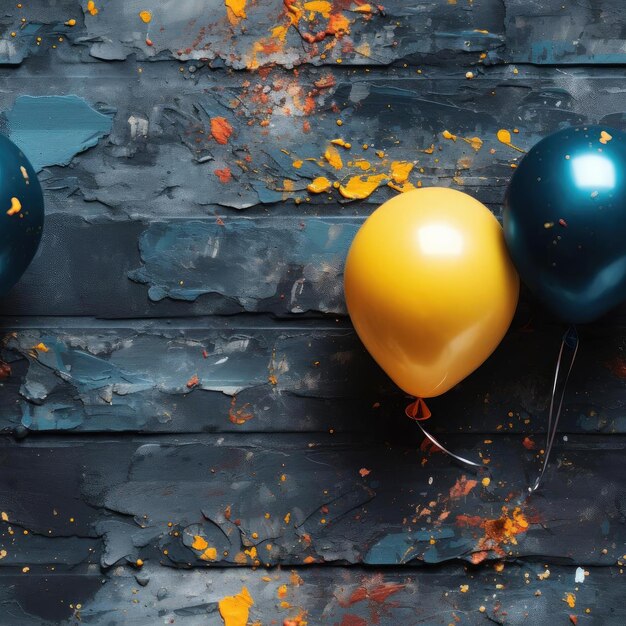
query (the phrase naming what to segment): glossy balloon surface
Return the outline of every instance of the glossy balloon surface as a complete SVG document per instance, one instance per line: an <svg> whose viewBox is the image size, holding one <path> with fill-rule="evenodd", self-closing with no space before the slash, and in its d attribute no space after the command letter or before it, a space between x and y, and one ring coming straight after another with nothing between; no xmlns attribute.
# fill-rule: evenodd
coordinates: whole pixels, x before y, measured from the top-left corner
<svg viewBox="0 0 626 626"><path fill-rule="evenodd" d="M16 145L7 138L0 134L0 295L4 295L17 281L30 263L39 245L44 222L44 205L41 187L36 174L30 163Z"/></svg>
<svg viewBox="0 0 626 626"><path fill-rule="evenodd" d="M592 321L626 299L626 133L605 126L570 127L552 134L535 145L524 157L513 175L506 194L504 213L504 232L511 255L522 279L553 313L566 322L575 323Z"/></svg>
<svg viewBox="0 0 626 626"><path fill-rule="evenodd" d="M349 313L359 336L371 354L398 386L408 393L420 397L432 397L444 393L477 368L498 345L509 326L517 304L519 280L507 252L501 227L489 210L478 201L459 191L441 188L425 188L398 195L381 206L368 218L356 235L348 255L345 271L345 294Z"/></svg>

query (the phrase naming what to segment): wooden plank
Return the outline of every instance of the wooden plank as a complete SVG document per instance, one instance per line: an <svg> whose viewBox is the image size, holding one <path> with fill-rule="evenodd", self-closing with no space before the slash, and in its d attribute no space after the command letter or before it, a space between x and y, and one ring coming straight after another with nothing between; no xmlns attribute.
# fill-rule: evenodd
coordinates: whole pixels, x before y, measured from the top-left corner
<svg viewBox="0 0 626 626"><path fill-rule="evenodd" d="M249 69L278 64L289 68L306 63L316 64L385 65L410 55L421 60L433 58L442 53L460 55L497 48L503 44L503 6L494 0L474 5L457 6L432 0L408 6L400 0L390 0L383 6L361 2L317 5L296 0L268 0L262 3L244 3L230 11L222 0L210 0L203 5L202 16L198 16L198 8L194 3L181 5L174 0L164 0L150 10L147 24L140 17L138 8L121 0L111 0L95 15L77 6L75 1L65 0L60 4L6 9L3 21L7 31L17 31L20 35L12 45L5 44L0 62L18 64L30 55L50 54L50 45L56 45L62 58L76 62L103 61L121 61L134 54L141 60L189 60L219 68L225 65L238 69ZM71 14L77 23L71 28L64 24ZM67 38L64 46L57 46L60 32ZM20 21L24 17L29 21L28 28ZM40 46L35 45L37 35L41 38Z"/></svg>
<svg viewBox="0 0 626 626"><path fill-rule="evenodd" d="M386 443L373 438L333 435L277 434L269 438L250 435L128 439L29 439L19 444L5 440L0 449L0 510L6 513L0 537L7 554L0 567L16 561L23 563L33 537L46 537L48 562L60 562L54 549L56 538L84 537L83 544L99 538L94 555L106 567L139 559L174 567L285 565L332 562L375 565L428 564L459 560L475 563L491 559L527 559L588 565L612 565L622 558L625 544L623 482L626 477L626 441L623 436L570 438L559 442L542 491L527 499L526 488L536 475L539 455L527 449L520 437L466 435L450 439L449 444L460 453L483 461L485 468L474 477L441 454L418 450L404 438Z"/></svg>
<svg viewBox="0 0 626 626"><path fill-rule="evenodd" d="M413 67L354 72L344 68L299 70L297 74L278 69L266 74L209 72L181 73L176 63L97 65L89 69L89 79L73 65L39 63L35 68L25 67L0 75L0 107L9 117L14 114L16 94L28 94L34 98L73 95L83 99L85 106L114 116L112 133L95 147L74 157L71 168L49 167L40 174L45 189L48 213L64 212L92 219L98 217L150 219L221 216L244 209L255 214L340 215L369 214L375 206L398 192L398 161L414 164L407 180L413 185L457 187L472 194L499 213L506 184L522 153L496 139L499 129L515 130L512 144L524 150L563 125L591 122L626 127L620 113L626 82L620 69L567 70L523 68L515 75L509 68L489 67L472 81L448 69L426 68L418 75ZM357 200L346 197L349 182L359 175L378 184L378 188L356 194ZM30 132L49 138L49 130L41 115L21 120ZM344 187L344 192L331 186L327 193L312 193L306 188L319 176ZM65 151L78 151L71 133L55 134L54 142L62 142ZM221 143L213 136L211 123L218 118L228 131L215 131ZM352 147L331 146L332 139L342 139ZM341 159L325 159L329 145Z"/></svg>
<svg viewBox="0 0 626 626"><path fill-rule="evenodd" d="M222 625L218 604L226 597L240 594L244 586L253 602L249 612L249 623L292 625L305 620L310 624L333 624L342 626L442 624L482 625L488 622L518 626L550 623L571 624L570 616L578 617L578 624L619 625L626 619L621 592L623 577L621 568L587 568L583 583L576 583L576 566L549 565L549 576L541 563L508 564L498 572L491 566L466 569L455 565L427 568L386 569L379 572L361 568L301 568L290 570L226 571L213 569L189 571L165 569L148 563L133 575L132 570L119 568L109 573L60 574L32 569L27 575L5 571L0 574L0 605L5 616L11 615L11 626L45 626L67 620L102 626L119 623L135 626L160 623Z"/></svg>
<svg viewBox="0 0 626 626"><path fill-rule="evenodd" d="M107 322L73 319L52 321L43 319L14 323L6 319L2 325L5 335L3 358L12 371L0 384L0 429L17 432L147 432L197 433L204 432L366 432L384 435L401 432L416 443L421 439L413 423L404 417L403 410L409 400L372 361L347 322L305 322L296 326L264 319L207 319L172 321ZM561 328L532 319L523 306L513 328L495 354L474 374L447 395L427 401L434 415L428 426L435 432L525 433L541 446ZM563 433L625 433L626 426L624 411L624 326L616 323L581 331L581 346L560 426Z"/></svg>

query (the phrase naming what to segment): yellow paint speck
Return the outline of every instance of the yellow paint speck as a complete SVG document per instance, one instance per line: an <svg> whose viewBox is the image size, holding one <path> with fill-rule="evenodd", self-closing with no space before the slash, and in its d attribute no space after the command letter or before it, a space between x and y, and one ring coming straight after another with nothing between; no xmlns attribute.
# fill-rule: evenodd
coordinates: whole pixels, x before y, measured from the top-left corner
<svg viewBox="0 0 626 626"><path fill-rule="evenodd" d="M47 353L50 349L42 342L41 342L31 348L34 350L41 352Z"/></svg>
<svg viewBox="0 0 626 626"><path fill-rule="evenodd" d="M4 511L0 514L2 521L8 522L9 521L8 514Z"/></svg>
<svg viewBox="0 0 626 626"><path fill-rule="evenodd" d="M66 25L70 27L74 27L76 24L76 20L74 19L70 19L66 21L65 24Z"/></svg>
<svg viewBox="0 0 626 626"><path fill-rule="evenodd" d="M464 585L460 585L460 589L461 593L467 593L469 590L469 585L465 584Z"/></svg>
<svg viewBox="0 0 626 626"><path fill-rule="evenodd" d="M288 513L284 516L284 522L285 524L289 524L290 522L291 515L292 514Z"/></svg>
<svg viewBox="0 0 626 626"><path fill-rule="evenodd" d="M6 557L7 555L7 551L3 549L1 549L0 552L0 560Z"/></svg>
<svg viewBox="0 0 626 626"><path fill-rule="evenodd" d="M570 608L575 608L576 600L575 594L567 592L564 597L563 600Z"/></svg>
<svg viewBox="0 0 626 626"><path fill-rule="evenodd" d="M343 125L343 121L341 119L337 119L336 121L336 125L338 126L342 126Z"/></svg>
<svg viewBox="0 0 626 626"><path fill-rule="evenodd" d="M444 130L442 133L443 138L454 141L456 141L457 137L457 136L451 133L447 130Z"/></svg>
<svg viewBox="0 0 626 626"><path fill-rule="evenodd" d="M147 24L151 22L152 18L152 13L147 10L143 10L139 12L139 16L142 21Z"/></svg>
<svg viewBox="0 0 626 626"><path fill-rule="evenodd" d="M504 129L497 130L497 138L500 142L509 147L520 152L524 152L524 150L516 146L511 143L511 134L508 130Z"/></svg>
<svg viewBox="0 0 626 626"><path fill-rule="evenodd" d="M97 15L99 13L99 9L96 6L94 1L93 0L89 0L87 4L87 11L93 16Z"/></svg>
<svg viewBox="0 0 626 626"><path fill-rule="evenodd" d="M18 198L12 196L11 201L11 206L7 211L7 215L11 216L20 212L22 208L21 202L20 202Z"/></svg>
<svg viewBox="0 0 626 626"><path fill-rule="evenodd" d="M607 144L612 138L612 135L611 135L607 132L603 130L600 135L599 142L603 144Z"/></svg>
<svg viewBox="0 0 626 626"><path fill-rule="evenodd" d="M27 566L26 566L22 568L22 572L24 573L28 573L30 570L31 569Z"/></svg>
<svg viewBox="0 0 626 626"><path fill-rule="evenodd" d="M286 597L287 593L287 586L288 585L284 584L278 587L277 591L277 595L279 599L282 599Z"/></svg>
<svg viewBox="0 0 626 626"><path fill-rule="evenodd" d="M489 486L490 482L490 478L488 477L484 477L481 482L481 484L485 487Z"/></svg>

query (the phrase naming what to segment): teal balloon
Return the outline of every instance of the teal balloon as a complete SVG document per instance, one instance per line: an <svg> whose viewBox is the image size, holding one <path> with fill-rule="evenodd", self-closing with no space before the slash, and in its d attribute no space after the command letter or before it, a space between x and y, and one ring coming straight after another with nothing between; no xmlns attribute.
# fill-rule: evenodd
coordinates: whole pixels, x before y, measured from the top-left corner
<svg viewBox="0 0 626 626"><path fill-rule="evenodd" d="M626 299L626 133L600 124L562 129L538 142L523 158L514 172L505 195L503 222L505 238L513 261L522 279L531 290L556 316L569 323L583 323L595 320Z"/></svg>
<svg viewBox="0 0 626 626"><path fill-rule="evenodd" d="M5 136L0 135L0 295L4 295L19 279L30 263L37 250L42 234L44 219L44 204L42 190L35 171L30 163L18 147Z"/></svg>

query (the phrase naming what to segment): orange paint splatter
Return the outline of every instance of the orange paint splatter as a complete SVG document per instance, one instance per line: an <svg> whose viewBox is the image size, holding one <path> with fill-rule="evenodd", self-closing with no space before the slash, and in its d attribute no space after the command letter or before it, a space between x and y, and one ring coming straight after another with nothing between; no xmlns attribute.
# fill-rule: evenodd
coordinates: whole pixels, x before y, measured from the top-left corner
<svg viewBox="0 0 626 626"><path fill-rule="evenodd" d="M517 541L516 536L527 531L530 524L518 506L510 513L508 507L502 506L502 517L495 519L484 519L478 516L457 515L456 520L456 524L461 527L472 527L481 528L484 532L484 536L479 539L477 546L477 551L493 551L500 556L504 556L505 552L502 550L501 545L512 544L517 546Z"/></svg>
<svg viewBox="0 0 626 626"><path fill-rule="evenodd" d="M232 175L231 170L227 167L222 168L214 170L214 174L217 176L221 183L228 183L232 179Z"/></svg>
<svg viewBox="0 0 626 626"><path fill-rule="evenodd" d="M21 202L20 202L18 198L12 196L11 201L11 207L6 211L7 215L11 216L16 214L20 212L22 208Z"/></svg>
<svg viewBox="0 0 626 626"><path fill-rule="evenodd" d="M346 185L342 185L338 188L342 196L348 199L363 199L369 197L387 177L386 173L377 175L365 176L359 176L359 175L351 177Z"/></svg>
<svg viewBox="0 0 626 626"><path fill-rule="evenodd" d="M187 381L186 386L190 389L191 389L195 387L199 384L199 379L197 375L194 375Z"/></svg>
<svg viewBox="0 0 626 626"><path fill-rule="evenodd" d="M93 0L89 0L87 3L87 11L93 16L97 15L99 13L99 9L96 6L94 1Z"/></svg>
<svg viewBox="0 0 626 626"><path fill-rule="evenodd" d="M564 595L563 601L571 608L575 608L576 602L576 598L575 594L568 592Z"/></svg>
<svg viewBox="0 0 626 626"><path fill-rule="evenodd" d="M31 348L34 350L41 352L47 353L50 349L42 342L41 342Z"/></svg>
<svg viewBox="0 0 626 626"><path fill-rule="evenodd" d="M249 609L254 605L254 601L245 586L244 586L239 594L232 596L226 596L218 602L218 608L221 616L224 622L225 626L246 626L249 615Z"/></svg>
<svg viewBox="0 0 626 626"><path fill-rule="evenodd" d="M223 117L213 117L210 122L211 134L217 143L223 145L227 144L229 137L232 135L233 129L228 120Z"/></svg>
<svg viewBox="0 0 626 626"><path fill-rule="evenodd" d="M531 438L527 437L525 437L522 442L522 444L526 449L531 450L535 449L536 444L535 443Z"/></svg>
<svg viewBox="0 0 626 626"><path fill-rule="evenodd" d="M278 587L277 591L277 595L279 599L282 599L286 597L287 593L287 586L288 585L284 584Z"/></svg>
<svg viewBox="0 0 626 626"><path fill-rule="evenodd" d="M139 12L139 16L142 21L147 24L151 22L152 18L152 14L151 12L147 10L142 10L144 11Z"/></svg>
<svg viewBox="0 0 626 626"><path fill-rule="evenodd" d="M328 191L331 187L331 181L324 177L317 177L307 186L307 190L314 194L321 193Z"/></svg>
<svg viewBox="0 0 626 626"><path fill-rule="evenodd" d="M613 137L607 132L603 130L601 133L599 140L600 143L605 144L612 140Z"/></svg>
<svg viewBox="0 0 626 626"><path fill-rule="evenodd" d="M447 130L444 130L442 133L443 138L456 142L457 138L457 136L451 133Z"/></svg>
<svg viewBox="0 0 626 626"><path fill-rule="evenodd" d="M475 136L476 137L462 138L462 139L471 146L474 151L477 152L482 148L483 142L480 138Z"/></svg>
<svg viewBox="0 0 626 626"><path fill-rule="evenodd" d="M476 480L468 479L463 475L459 480L458 478L455 484L451 489L449 493L450 499L458 499L467 496L478 484Z"/></svg>
<svg viewBox="0 0 626 626"><path fill-rule="evenodd" d="M231 400L231 405L229 409L229 419L233 424L240 425L244 424L255 416L251 413L245 409L250 406L249 403L244 404L241 408L236 408L236 396L233 396Z"/></svg>
<svg viewBox="0 0 626 626"><path fill-rule="evenodd" d="M359 471L359 473L361 477L365 477L369 475L371 472L372 471L366 468L361 468Z"/></svg>

